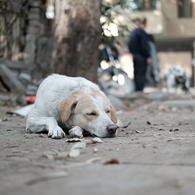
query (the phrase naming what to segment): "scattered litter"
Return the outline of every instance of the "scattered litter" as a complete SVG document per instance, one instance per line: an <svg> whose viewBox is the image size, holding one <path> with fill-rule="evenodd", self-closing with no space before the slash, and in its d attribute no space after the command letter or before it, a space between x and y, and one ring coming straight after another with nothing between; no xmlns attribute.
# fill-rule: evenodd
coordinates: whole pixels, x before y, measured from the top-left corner
<svg viewBox="0 0 195 195"><path fill-rule="evenodd" d="M103 142L100 138L96 137L91 140L93 144L94 143L102 143Z"/></svg>
<svg viewBox="0 0 195 195"><path fill-rule="evenodd" d="M147 123L148 125L159 126L159 124L154 124L156 123L153 124L149 121L147 121Z"/></svg>
<svg viewBox="0 0 195 195"><path fill-rule="evenodd" d="M177 110L177 108L176 107L172 107L171 110L172 112L176 112Z"/></svg>
<svg viewBox="0 0 195 195"><path fill-rule="evenodd" d="M80 150L78 149L72 149L71 151L70 149L69 156L73 158L74 158L79 156L80 154Z"/></svg>
<svg viewBox="0 0 195 195"><path fill-rule="evenodd" d="M78 149L85 149L86 147L86 143L84 142L79 142L75 143L72 147L71 150Z"/></svg>
<svg viewBox="0 0 195 195"><path fill-rule="evenodd" d="M126 125L122 126L118 126L118 128L126 128L132 123L130 122Z"/></svg>
<svg viewBox="0 0 195 195"><path fill-rule="evenodd" d="M69 155L69 153L67 152L57 152L57 157L59 158L63 158Z"/></svg>
<svg viewBox="0 0 195 195"><path fill-rule="evenodd" d="M161 105L158 107L158 110L164 112L168 112L169 110L169 108L167 106Z"/></svg>
<svg viewBox="0 0 195 195"><path fill-rule="evenodd" d="M93 152L96 153L99 151L98 148L93 148Z"/></svg>
<svg viewBox="0 0 195 195"><path fill-rule="evenodd" d="M6 118L1 118L0 121L6 122L10 120Z"/></svg>
<svg viewBox="0 0 195 195"><path fill-rule="evenodd" d="M146 144L144 142L142 145L143 148L146 148Z"/></svg>
<svg viewBox="0 0 195 195"><path fill-rule="evenodd" d="M20 153L15 153L13 154L8 154L7 153L6 158L15 157L22 157L24 155Z"/></svg>
<svg viewBox="0 0 195 195"><path fill-rule="evenodd" d="M32 96L27 96L24 98L27 103L34 103L36 99L36 96L34 96L30 95Z"/></svg>
<svg viewBox="0 0 195 195"><path fill-rule="evenodd" d="M136 134L137 133L141 133L137 130L134 130Z"/></svg>
<svg viewBox="0 0 195 195"><path fill-rule="evenodd" d="M46 134L41 134L43 133L39 134L39 137L44 138L48 138L48 135Z"/></svg>
<svg viewBox="0 0 195 195"><path fill-rule="evenodd" d="M54 156L50 154L44 154L43 157L46 157L48 160L53 161L54 161Z"/></svg>
<svg viewBox="0 0 195 195"><path fill-rule="evenodd" d="M141 132L135 129L133 129L133 131L132 129L130 133L133 134L139 133ZM126 134L128 134L127 132Z"/></svg>
<svg viewBox="0 0 195 195"><path fill-rule="evenodd" d="M110 159L102 161L102 164L106 165L107 164L118 164L122 163L118 160L113 158L111 159Z"/></svg>
<svg viewBox="0 0 195 195"><path fill-rule="evenodd" d="M56 172L48 174L32 179L25 181L25 184L30 185L37 184L35 183L46 181L52 179L60 178L64 177L68 175L67 172L63 171L58 171L60 172Z"/></svg>
<svg viewBox="0 0 195 195"><path fill-rule="evenodd" d="M90 140L85 140L83 141L87 144L91 144L93 142Z"/></svg>
<svg viewBox="0 0 195 195"><path fill-rule="evenodd" d="M164 129L160 128L159 131L164 131Z"/></svg>
<svg viewBox="0 0 195 195"><path fill-rule="evenodd" d="M78 138L69 138L71 139L67 139L66 142L80 142L84 141L84 139Z"/></svg>
<svg viewBox="0 0 195 195"><path fill-rule="evenodd" d="M44 153L42 156L46 158L51 161L54 161L55 159L54 155L55 156L56 156L56 152L55 152L49 151L51 152Z"/></svg>
<svg viewBox="0 0 195 195"><path fill-rule="evenodd" d="M173 132L178 131L180 130L178 129L171 129L168 131L172 132L175 131Z"/></svg>
<svg viewBox="0 0 195 195"><path fill-rule="evenodd" d="M172 141L180 140L184 140L184 138L169 138L171 139L167 140L167 142Z"/></svg>
<svg viewBox="0 0 195 195"><path fill-rule="evenodd" d="M157 146L153 146L153 148L159 148Z"/></svg>
<svg viewBox="0 0 195 195"><path fill-rule="evenodd" d="M92 163L98 161L99 161L103 158L99 157L94 157L96 158L90 158L90 159L85 162L87 163Z"/></svg>

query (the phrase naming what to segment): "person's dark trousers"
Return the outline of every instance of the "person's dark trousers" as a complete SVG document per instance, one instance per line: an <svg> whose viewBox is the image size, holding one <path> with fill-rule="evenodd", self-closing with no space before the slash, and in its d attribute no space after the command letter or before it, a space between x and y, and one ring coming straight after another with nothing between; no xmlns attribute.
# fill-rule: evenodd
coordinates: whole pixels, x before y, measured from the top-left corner
<svg viewBox="0 0 195 195"><path fill-rule="evenodd" d="M134 71L134 79L135 83L136 91L143 91L145 85L146 69L147 65L146 58L141 55L137 54L135 54L133 55Z"/></svg>

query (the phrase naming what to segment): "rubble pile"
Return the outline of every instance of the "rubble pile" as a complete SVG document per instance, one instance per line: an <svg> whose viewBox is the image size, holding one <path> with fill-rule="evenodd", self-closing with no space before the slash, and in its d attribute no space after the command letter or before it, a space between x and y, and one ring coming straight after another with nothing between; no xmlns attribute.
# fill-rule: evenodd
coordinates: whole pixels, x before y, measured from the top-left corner
<svg viewBox="0 0 195 195"><path fill-rule="evenodd" d="M1 60L0 63L0 105L10 105L14 106L19 104L20 105L26 105L26 104L34 102L37 89L40 82L33 83L31 76L27 71L25 68L25 64L22 62L15 62L8 60Z"/></svg>

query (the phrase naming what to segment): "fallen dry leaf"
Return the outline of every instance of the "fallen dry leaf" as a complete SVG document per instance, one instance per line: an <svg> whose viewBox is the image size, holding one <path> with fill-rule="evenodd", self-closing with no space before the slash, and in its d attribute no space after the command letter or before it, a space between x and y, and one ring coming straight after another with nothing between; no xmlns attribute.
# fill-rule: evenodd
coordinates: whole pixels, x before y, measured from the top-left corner
<svg viewBox="0 0 195 195"><path fill-rule="evenodd" d="M69 138L71 139L67 139L66 142L80 142L84 141L84 139L78 138Z"/></svg>
<svg viewBox="0 0 195 195"><path fill-rule="evenodd" d="M165 112L169 111L169 108L167 106L161 105L158 107L159 112L160 111L164 111Z"/></svg>
<svg viewBox="0 0 195 195"><path fill-rule="evenodd" d="M167 142L172 141L180 140L184 140L186 138L169 138L171 139L167 140Z"/></svg>
<svg viewBox="0 0 195 195"><path fill-rule="evenodd" d="M76 149L82 149L86 148L86 143L84 142L79 142L75 143L72 147L71 150Z"/></svg>
<svg viewBox="0 0 195 195"><path fill-rule="evenodd" d="M134 129L129 132L132 134L140 133L141 132L135 129ZM128 134L127 131L126 134Z"/></svg>
<svg viewBox="0 0 195 195"><path fill-rule="evenodd" d="M130 122L126 125L122 126L118 126L117 128L126 128L132 123Z"/></svg>
<svg viewBox="0 0 195 195"><path fill-rule="evenodd" d="M93 148L93 152L96 153L99 151L98 148Z"/></svg>
<svg viewBox="0 0 195 195"><path fill-rule="evenodd" d="M179 131L179 129L171 129L169 131L171 132L175 131Z"/></svg>
<svg viewBox="0 0 195 195"><path fill-rule="evenodd" d="M80 155L80 153L79 149L72 149L71 151L70 149L69 156L73 158L74 158Z"/></svg>
<svg viewBox="0 0 195 195"><path fill-rule="evenodd" d="M58 171L60 172L56 172L41 176L30 180L25 181L25 184L31 185L37 183L37 182L41 182L51 179L61 178L66 176L68 175L67 172L63 171Z"/></svg>
<svg viewBox="0 0 195 195"><path fill-rule="evenodd" d="M57 152L56 154L58 158L63 158L67 156L68 156L68 152Z"/></svg>
<svg viewBox="0 0 195 195"><path fill-rule="evenodd" d="M54 161L54 156L49 154L44 154L43 157L45 157L52 161Z"/></svg>
<svg viewBox="0 0 195 195"><path fill-rule="evenodd" d="M87 144L91 144L91 140L85 140L83 141Z"/></svg>
<svg viewBox="0 0 195 195"><path fill-rule="evenodd" d="M93 137L91 141L93 142L91 143L102 143L103 142L100 138L96 137L94 139Z"/></svg>
<svg viewBox="0 0 195 195"><path fill-rule="evenodd" d="M118 164L122 163L118 160L113 158L111 159L110 159L102 161L102 164L106 165L107 164Z"/></svg>
<svg viewBox="0 0 195 195"><path fill-rule="evenodd" d="M86 161L86 163L92 163L96 161L99 161L103 158L99 157L93 157L95 158L91 158Z"/></svg>
<svg viewBox="0 0 195 195"><path fill-rule="evenodd" d="M149 121L147 121L147 124L150 125L152 123Z"/></svg>

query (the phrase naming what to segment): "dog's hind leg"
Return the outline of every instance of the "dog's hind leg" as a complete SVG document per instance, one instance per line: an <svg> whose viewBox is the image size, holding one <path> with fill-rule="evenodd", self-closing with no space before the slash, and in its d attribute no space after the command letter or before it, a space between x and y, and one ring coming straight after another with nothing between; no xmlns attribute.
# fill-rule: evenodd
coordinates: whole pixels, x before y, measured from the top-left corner
<svg viewBox="0 0 195 195"><path fill-rule="evenodd" d="M166 79L166 84L167 92L170 93L172 88L175 86L175 79L174 75L169 75Z"/></svg>

